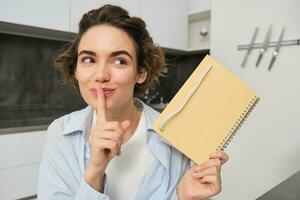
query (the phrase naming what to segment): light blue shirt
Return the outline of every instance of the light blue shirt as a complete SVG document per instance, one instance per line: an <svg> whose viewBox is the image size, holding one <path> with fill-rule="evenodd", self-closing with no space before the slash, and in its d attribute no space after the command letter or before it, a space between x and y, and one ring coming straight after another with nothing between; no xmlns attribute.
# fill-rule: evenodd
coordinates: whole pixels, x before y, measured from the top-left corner
<svg viewBox="0 0 300 200"><path fill-rule="evenodd" d="M98 192L86 183L83 176L85 168L88 162L89 142L88 144L89 133L92 122L93 109L89 106L84 109L66 115L57 119L48 127L46 143L44 150L40 167L38 191L38 200L107 200L111 199L104 193ZM147 131L147 146L155 158L154 163L143 180L135 196L135 200L176 200L176 187L182 176L189 167L189 159L178 151L167 144L160 137L154 130L150 128L155 119L158 117L159 113L140 101L136 101L143 109L145 116Z"/></svg>

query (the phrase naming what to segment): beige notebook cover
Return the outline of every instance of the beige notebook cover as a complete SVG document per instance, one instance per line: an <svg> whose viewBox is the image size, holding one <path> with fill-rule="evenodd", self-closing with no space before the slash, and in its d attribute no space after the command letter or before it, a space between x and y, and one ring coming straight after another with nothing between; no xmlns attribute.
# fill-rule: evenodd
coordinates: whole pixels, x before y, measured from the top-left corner
<svg viewBox="0 0 300 200"><path fill-rule="evenodd" d="M187 156L196 163L199 164L205 161L209 158L209 153L219 150L223 150L229 142L249 113L253 108L259 99L258 94L237 77L210 56L206 56L167 106L153 124L152 128L169 143Z"/></svg>

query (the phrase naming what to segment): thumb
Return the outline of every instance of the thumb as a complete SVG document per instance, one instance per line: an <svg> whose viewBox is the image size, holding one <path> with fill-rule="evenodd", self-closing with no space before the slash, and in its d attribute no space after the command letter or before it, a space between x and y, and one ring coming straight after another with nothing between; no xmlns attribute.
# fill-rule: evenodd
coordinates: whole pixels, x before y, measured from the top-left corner
<svg viewBox="0 0 300 200"><path fill-rule="evenodd" d="M129 120L125 120L121 122L121 125L124 131L125 131L130 127L131 123Z"/></svg>

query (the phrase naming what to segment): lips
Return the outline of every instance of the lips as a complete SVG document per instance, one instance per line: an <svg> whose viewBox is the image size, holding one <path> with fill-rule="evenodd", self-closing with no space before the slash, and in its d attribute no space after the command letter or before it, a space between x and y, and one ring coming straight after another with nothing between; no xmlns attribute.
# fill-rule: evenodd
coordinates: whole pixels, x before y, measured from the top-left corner
<svg viewBox="0 0 300 200"><path fill-rule="evenodd" d="M108 97L112 95L114 91L114 89L106 89L104 88L103 90L105 97Z"/></svg>
<svg viewBox="0 0 300 200"><path fill-rule="evenodd" d="M115 89L109 88L102 88L103 94L104 92L105 97L109 97L113 95ZM97 89L95 88L94 88L90 89L90 90L95 97L97 97Z"/></svg>

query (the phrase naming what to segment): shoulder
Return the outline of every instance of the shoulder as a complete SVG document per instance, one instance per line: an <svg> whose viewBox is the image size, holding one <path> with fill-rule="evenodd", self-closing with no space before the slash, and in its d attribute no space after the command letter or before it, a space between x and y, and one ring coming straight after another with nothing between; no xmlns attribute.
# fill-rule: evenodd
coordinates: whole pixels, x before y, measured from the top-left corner
<svg viewBox="0 0 300 200"><path fill-rule="evenodd" d="M180 163L184 165L183 169L184 168L185 169L189 161L188 157L187 157L179 151L171 144L157 133L154 129L150 128L153 123L157 118L160 114L161 113L157 111L152 108L146 104L142 102L144 111L148 122L149 130L148 128L150 138L148 139L152 142L156 143L155 147L162 147L159 149L168 149L171 151L170 154L172 158L169 159L172 159L176 160Z"/></svg>
<svg viewBox="0 0 300 200"><path fill-rule="evenodd" d="M64 115L56 119L48 126L47 130L47 134L52 137L54 137L54 135L62 135L62 133L65 128L72 118L73 117L80 113L81 110L77 111L75 111Z"/></svg>
<svg viewBox="0 0 300 200"><path fill-rule="evenodd" d="M60 139L63 137L63 134L65 130L70 124L74 119L74 118L78 118L78 116L80 116L86 111L88 107L85 108L77 111L76 111L66 114L56 119L48 126L47 131L46 141L47 143L51 143Z"/></svg>
<svg viewBox="0 0 300 200"><path fill-rule="evenodd" d="M145 115L149 121L150 122L152 123L159 115L160 113L156 110L151 107L142 101L140 100L138 100L138 103L141 105L138 105L142 107L145 114Z"/></svg>

